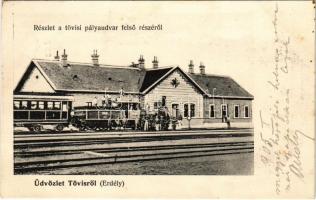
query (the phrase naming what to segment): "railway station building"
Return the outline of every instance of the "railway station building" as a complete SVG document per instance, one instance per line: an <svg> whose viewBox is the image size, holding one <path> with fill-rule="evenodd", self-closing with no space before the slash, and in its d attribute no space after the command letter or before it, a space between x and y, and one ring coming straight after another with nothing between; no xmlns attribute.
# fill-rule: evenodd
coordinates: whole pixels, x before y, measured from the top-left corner
<svg viewBox="0 0 316 200"><path fill-rule="evenodd" d="M99 56L95 50L92 55L92 63L80 63L68 61L66 51L60 56L57 54L53 60L32 59L25 72L14 90L14 95L30 95L34 94L38 95L55 96L73 96L73 107L89 105L96 99L100 105L104 95L124 104L127 109L145 109L151 112L155 112L160 106L165 106L170 114L174 116L182 115L183 119L183 124L184 128L190 121L190 126L202 128L207 127L226 127L225 118L229 117L232 127L252 127L252 101L254 97L230 77L226 76L212 75L205 73L205 67L202 63L197 68L191 60L187 72L178 66L173 66L161 67L156 56L154 58L150 67L145 65L145 59L141 55L137 63L125 66L120 66L99 64Z"/></svg>

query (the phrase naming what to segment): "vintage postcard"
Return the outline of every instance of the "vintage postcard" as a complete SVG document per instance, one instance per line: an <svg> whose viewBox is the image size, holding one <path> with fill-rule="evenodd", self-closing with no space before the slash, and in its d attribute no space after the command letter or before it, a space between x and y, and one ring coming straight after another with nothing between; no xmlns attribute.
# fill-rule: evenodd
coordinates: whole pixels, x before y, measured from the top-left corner
<svg viewBox="0 0 316 200"><path fill-rule="evenodd" d="M312 1L224 1L161 1L155 2L135 1L78 1L5 1L2 6L1 125L1 163L0 196L5 197L69 197L148 198L314 198L315 88L315 6Z"/></svg>

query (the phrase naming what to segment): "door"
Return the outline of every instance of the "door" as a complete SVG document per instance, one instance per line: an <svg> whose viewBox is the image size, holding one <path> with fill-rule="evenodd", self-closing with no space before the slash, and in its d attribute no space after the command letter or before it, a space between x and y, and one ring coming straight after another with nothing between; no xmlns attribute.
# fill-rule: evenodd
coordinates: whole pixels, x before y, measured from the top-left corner
<svg viewBox="0 0 316 200"><path fill-rule="evenodd" d="M222 104L222 110L221 108L222 112L222 117L224 120L226 116L227 118L227 105L226 104Z"/></svg>
<svg viewBox="0 0 316 200"><path fill-rule="evenodd" d="M172 104L172 116L174 117L178 117L179 115L179 104Z"/></svg>

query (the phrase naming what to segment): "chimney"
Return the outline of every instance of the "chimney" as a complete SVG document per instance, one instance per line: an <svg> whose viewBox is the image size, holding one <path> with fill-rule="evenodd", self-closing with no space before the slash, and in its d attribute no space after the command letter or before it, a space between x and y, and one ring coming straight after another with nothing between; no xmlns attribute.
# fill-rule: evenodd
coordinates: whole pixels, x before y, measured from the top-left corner
<svg viewBox="0 0 316 200"><path fill-rule="evenodd" d="M189 73L193 74L194 72L194 67L193 60L190 60L189 69Z"/></svg>
<svg viewBox="0 0 316 200"><path fill-rule="evenodd" d="M60 57L59 58L58 49L56 52L56 56L54 57L55 61L59 61Z"/></svg>
<svg viewBox="0 0 316 200"><path fill-rule="evenodd" d="M61 62L63 67L67 67L68 66L67 59L67 55L65 49L64 50L64 51L62 55L61 56Z"/></svg>
<svg viewBox="0 0 316 200"><path fill-rule="evenodd" d="M94 66L99 66L99 60L98 62L99 55L97 54L97 50L93 50L93 54L91 55L92 59L92 62Z"/></svg>
<svg viewBox="0 0 316 200"><path fill-rule="evenodd" d="M154 60L152 61L153 65L153 68L156 69L158 68L158 61L156 56L154 56Z"/></svg>
<svg viewBox="0 0 316 200"><path fill-rule="evenodd" d="M200 73L201 75L205 75L205 67L201 61L199 68L200 68Z"/></svg>
<svg viewBox="0 0 316 200"><path fill-rule="evenodd" d="M140 54L140 57L138 61L139 61L139 68L144 69L145 67L145 61L142 54L141 56Z"/></svg>

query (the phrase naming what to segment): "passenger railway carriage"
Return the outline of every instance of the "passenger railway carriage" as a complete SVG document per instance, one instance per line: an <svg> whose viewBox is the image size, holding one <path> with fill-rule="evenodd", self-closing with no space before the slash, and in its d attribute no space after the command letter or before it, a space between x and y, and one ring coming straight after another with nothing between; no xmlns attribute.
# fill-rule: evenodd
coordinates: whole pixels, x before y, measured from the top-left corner
<svg viewBox="0 0 316 200"><path fill-rule="evenodd" d="M57 131L62 131L64 127L68 126L71 118L70 112L71 113L73 97L69 96L54 96L32 95L14 95L14 100L13 104L14 108L14 126L26 127L32 131L40 131L44 125L53 125Z"/></svg>
<svg viewBox="0 0 316 200"><path fill-rule="evenodd" d="M252 104L253 96L230 77L206 74L204 64L200 64L198 74L194 70L194 63L190 61L188 72L184 72L181 68L172 66L162 67L158 66L158 59L154 57L152 68L145 67L145 61L142 55L139 59L138 63L127 66L103 65L98 62L99 56L95 50L92 55L92 63L77 63L68 61L65 50L61 57L57 54L54 60L45 60L33 59L26 70L14 91L14 125L27 127L31 130L40 130L42 125L53 125L57 131L72 123L80 129L109 129L116 125L134 129L148 127L142 120L154 122L159 125L160 121L165 121L160 127L171 128L175 121L178 128L227 127L228 122L234 127L252 127ZM103 105L104 98L110 102L114 102L117 106L108 107ZM165 113L163 120L157 119L158 114L163 109Z"/></svg>

